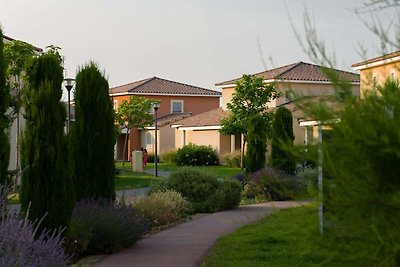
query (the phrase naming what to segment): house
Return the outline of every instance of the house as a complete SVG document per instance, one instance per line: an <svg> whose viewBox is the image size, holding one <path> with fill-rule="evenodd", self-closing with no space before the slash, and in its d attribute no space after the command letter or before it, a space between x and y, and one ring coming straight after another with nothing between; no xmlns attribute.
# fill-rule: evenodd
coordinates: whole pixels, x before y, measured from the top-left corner
<svg viewBox="0 0 400 267"><path fill-rule="evenodd" d="M188 117L200 114L219 107L221 93L216 91L173 81L156 77L150 78L115 87L110 89L110 93L115 109L121 104L124 99L128 101L131 95L157 100L161 102L160 107L157 113L158 119L158 150L160 154L175 149L175 130L169 126L170 124ZM125 151L139 150L142 147L147 149L150 154L154 151L154 125L148 128L144 131L139 131L136 129L131 129L131 133ZM125 140L126 130L123 130L117 139L116 150L116 160L130 159L130 155L123 155ZM153 108L150 112L154 112Z"/></svg>
<svg viewBox="0 0 400 267"><path fill-rule="evenodd" d="M295 143L300 144L313 139L313 131L312 127L300 127L299 124L302 118L302 113L295 109L294 104L290 98L289 100L288 92L293 91L299 97L312 97L316 101L321 101L324 96L332 95L335 91L335 84L326 76L326 69L330 74L342 79L346 79L351 85L353 95L359 95L359 75L353 73L335 69L329 69L325 67L303 62L299 62L283 66L269 70L254 74L254 76L263 78L265 83L275 83L277 90L281 92L281 97L269 102L268 108L273 109L280 106L290 106L291 111L297 111L293 115L293 126L295 137ZM178 148L190 142L201 144L207 144L206 140L203 136L209 136L208 143L221 155L227 153L231 153L240 148L242 141L240 136L225 136L219 133L221 119L228 116L227 103L229 103L235 90L235 83L241 79L239 78L218 83L215 85L222 90L222 106L220 109L211 111L205 114L201 114L178 122L170 126L177 129L176 140L183 140L180 142L176 142Z"/></svg>
<svg viewBox="0 0 400 267"><path fill-rule="evenodd" d="M12 124L10 130L10 153L9 170L15 170L18 168L20 160L17 151L19 150L18 146L19 140L18 142L19 134L24 129L25 121L22 114L23 114L23 106L20 113L16 115L15 119ZM4 44L12 42L17 40L5 35L3 35ZM36 55L38 55L44 51L41 48L33 46ZM19 88L11 88L10 91L11 95L15 95L19 92ZM11 79L14 79L18 77L16 77L11 77Z"/></svg>
<svg viewBox="0 0 400 267"><path fill-rule="evenodd" d="M400 51L397 51L392 53L366 60L352 65L354 70L360 71L360 79L361 77L360 86L361 96L367 91L373 88L379 84L383 84L387 78L398 79L400 75Z"/></svg>

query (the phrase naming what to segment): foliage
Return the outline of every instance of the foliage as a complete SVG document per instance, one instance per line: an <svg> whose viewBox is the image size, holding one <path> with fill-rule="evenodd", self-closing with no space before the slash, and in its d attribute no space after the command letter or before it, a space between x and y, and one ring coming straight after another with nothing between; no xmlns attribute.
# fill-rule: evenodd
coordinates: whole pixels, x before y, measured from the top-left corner
<svg viewBox="0 0 400 267"><path fill-rule="evenodd" d="M247 177L246 182L243 193L245 197L249 198L253 198L260 197L264 199L273 201L280 200L289 200L294 198L298 194L304 193L306 190L306 184L303 184L301 180L296 177L287 174L279 170L274 169L270 168L265 168L252 174Z"/></svg>
<svg viewBox="0 0 400 267"><path fill-rule="evenodd" d="M147 219L151 227L167 225L176 222L180 220L184 217L190 212L191 208L190 203L181 196L181 194L171 190L167 190L163 192L157 192L153 193L149 196L145 196L138 199L137 201L133 202L133 207L137 210L138 214L140 214Z"/></svg>
<svg viewBox="0 0 400 267"><path fill-rule="evenodd" d="M191 203L193 212L213 212L225 209L227 207L232 208L236 207L236 197L240 197L240 190L235 190L236 186L240 187L240 183L232 182L235 184L226 184L222 181L217 179L214 175L206 171L190 167L184 167L173 173L172 173L168 179L154 187L150 192L164 191L168 189L178 192ZM231 191L227 191L228 188L232 189ZM238 192L238 196L234 195Z"/></svg>
<svg viewBox="0 0 400 267"><path fill-rule="evenodd" d="M7 113L10 106L11 106L9 89L6 85L5 66L5 62L3 50L3 34L0 28L0 184L4 184L10 181L10 177L8 172L9 158L10 149L9 140L9 129L11 122L10 116Z"/></svg>
<svg viewBox="0 0 400 267"><path fill-rule="evenodd" d="M218 203L218 210L225 210L234 209L239 206L241 199L242 186L240 182L236 180L232 179L225 179L227 180L220 181L220 185L212 200L214 203Z"/></svg>
<svg viewBox="0 0 400 267"><path fill-rule="evenodd" d="M275 85L267 84L263 82L263 78L257 77L250 75L243 75L241 79L236 83L235 90L232 97L231 102L227 104L227 108L231 111L231 114L228 118L223 120L221 126L222 126L221 133L230 135L241 134L247 135L247 131L249 124L249 118L256 114L262 115L267 125L270 125L271 119L271 114L267 112L268 102L276 98L280 95L276 90Z"/></svg>
<svg viewBox="0 0 400 267"><path fill-rule="evenodd" d="M325 106L325 112L333 115L338 115L340 119L336 123L328 122L331 131L323 146L323 175L331 179L324 179L326 218L328 224L336 227L327 229L327 242L330 241L334 252L333 261L339 258L352 262L354 266L397 266L399 262L400 232L400 217L398 216L400 207L400 168L400 133L398 123L400 119L400 87L398 83L389 79L383 86L378 86L376 91L372 90L364 95L363 99L351 98L347 99L339 113ZM355 254L353 244L357 243L357 249ZM318 119L319 112L312 114Z"/></svg>
<svg viewBox="0 0 400 267"><path fill-rule="evenodd" d="M295 138L293 131L293 120L291 112L287 108L283 107L279 107L276 111L275 115L275 119L273 123L272 152L271 150L271 166L277 169L279 169L293 175L295 171L296 165L294 158L290 151L293 147L293 142Z"/></svg>
<svg viewBox="0 0 400 267"><path fill-rule="evenodd" d="M228 167L240 167L241 153L240 151L235 151L232 153L227 153L221 156L223 163Z"/></svg>
<svg viewBox="0 0 400 267"><path fill-rule="evenodd" d="M111 101L108 94L109 88L108 82L95 64L92 62L79 70L76 77L75 98L75 123L72 129L72 143L74 148L75 188L77 199L92 197L96 197L114 199L115 195L114 181L115 175L114 150L115 137L114 124L114 114Z"/></svg>
<svg viewBox="0 0 400 267"><path fill-rule="evenodd" d="M170 163L176 163L177 159L177 151L174 150L172 151L165 152L160 155L161 161L161 162Z"/></svg>
<svg viewBox="0 0 400 267"><path fill-rule="evenodd" d="M245 167L246 169L246 173L252 173L265 167L265 163L266 159L265 155L266 151L267 133L267 125L261 115L255 113L249 120L247 139L248 143L247 154L247 159Z"/></svg>
<svg viewBox="0 0 400 267"><path fill-rule="evenodd" d="M25 96L25 112L26 124L21 143L21 166L25 171L22 178L21 197L21 208L23 212L27 212L29 206L29 219L34 220L44 217L41 227L54 229L68 224L75 199L70 164L70 155L64 129L66 114L65 106L60 101L62 95L61 84L63 80L63 70L59 56L50 51L34 60L28 71L29 83Z"/></svg>
<svg viewBox="0 0 400 267"><path fill-rule="evenodd" d="M126 126L130 129L132 128L136 128L139 130L144 130L144 128L153 124L153 115L149 113L152 106L155 102L154 100L135 96L131 96L129 101L123 100L119 106L116 112L116 119L120 126Z"/></svg>
<svg viewBox="0 0 400 267"><path fill-rule="evenodd" d="M155 161L155 155L153 153L149 153L147 156L147 163L154 163ZM157 156L158 160L157 162L159 163L160 161L160 157L159 155Z"/></svg>
<svg viewBox="0 0 400 267"><path fill-rule="evenodd" d="M295 175L301 182L302 183L307 185L307 191L309 195L314 196L317 194L318 176L318 169L307 166L301 168L297 170Z"/></svg>
<svg viewBox="0 0 400 267"><path fill-rule="evenodd" d="M184 146L177 151L176 164L182 166L192 166L213 165L218 165L218 158L215 151L211 146L199 145L194 144L190 143L190 144Z"/></svg>
<svg viewBox="0 0 400 267"><path fill-rule="evenodd" d="M9 189L5 186L0 185L0 266L14 266L18 267L33 266L67 266L68 258L64 251L62 246L63 240L61 236L61 231L51 231L47 230L40 232L37 225L33 224L26 218L20 218L17 213L11 214L7 213L6 208Z"/></svg>
<svg viewBox="0 0 400 267"><path fill-rule="evenodd" d="M132 244L141 238L146 231L147 225L144 218L139 215L131 206L123 204L118 204L106 199L84 199L77 203L72 214L71 222L68 228L67 239L68 248L76 253L87 254L95 254L110 253L118 251Z"/></svg>

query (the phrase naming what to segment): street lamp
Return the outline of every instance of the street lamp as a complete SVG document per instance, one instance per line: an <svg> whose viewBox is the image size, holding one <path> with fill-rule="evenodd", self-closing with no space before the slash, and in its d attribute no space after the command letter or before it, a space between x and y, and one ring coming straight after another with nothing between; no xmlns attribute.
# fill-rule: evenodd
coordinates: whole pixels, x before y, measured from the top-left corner
<svg viewBox="0 0 400 267"><path fill-rule="evenodd" d="M71 114L70 97L70 92L72 89L74 85L75 81L75 79L71 78L67 78L65 79L64 80L64 85L68 92L68 118L67 131L69 134L70 130L70 126Z"/></svg>
<svg viewBox="0 0 400 267"><path fill-rule="evenodd" d="M160 106L160 104L159 102L155 102L153 105L153 106L155 113L155 160L154 158L155 164L155 177L159 176L158 175L158 171L157 167L158 161L158 142L157 143L158 135L157 116L157 112Z"/></svg>

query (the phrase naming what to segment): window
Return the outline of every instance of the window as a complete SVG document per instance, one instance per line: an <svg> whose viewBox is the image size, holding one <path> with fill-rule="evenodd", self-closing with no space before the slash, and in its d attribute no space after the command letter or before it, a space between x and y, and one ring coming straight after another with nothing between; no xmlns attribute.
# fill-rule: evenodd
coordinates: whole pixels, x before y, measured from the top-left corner
<svg viewBox="0 0 400 267"><path fill-rule="evenodd" d="M151 133L149 132L147 132L146 135L146 145L150 145L154 142L152 142L153 138Z"/></svg>
<svg viewBox="0 0 400 267"><path fill-rule="evenodd" d="M377 75L375 74L373 74L372 79L372 84L373 88L377 88L376 87L378 84Z"/></svg>
<svg viewBox="0 0 400 267"><path fill-rule="evenodd" d="M393 81L396 80L395 70L392 70L390 74L390 77Z"/></svg>
<svg viewBox="0 0 400 267"><path fill-rule="evenodd" d="M115 100L113 102L113 107L114 109L118 109L118 102L119 101Z"/></svg>
<svg viewBox="0 0 400 267"><path fill-rule="evenodd" d="M171 113L183 113L183 100L171 100Z"/></svg>
<svg viewBox="0 0 400 267"><path fill-rule="evenodd" d="M149 111L150 114L154 114L154 104L151 104Z"/></svg>

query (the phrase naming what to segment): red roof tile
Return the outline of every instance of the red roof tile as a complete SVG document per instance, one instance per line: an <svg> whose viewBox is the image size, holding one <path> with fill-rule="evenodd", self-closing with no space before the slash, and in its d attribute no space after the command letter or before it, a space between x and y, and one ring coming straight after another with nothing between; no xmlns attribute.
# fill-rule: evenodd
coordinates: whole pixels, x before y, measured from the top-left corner
<svg viewBox="0 0 400 267"><path fill-rule="evenodd" d="M262 72L254 74L254 76L263 78L264 80L268 80L275 79L273 80L294 81L301 81L324 82L329 82L331 81L326 75L322 69L325 69L333 71L342 79L345 79L351 82L359 82L360 80L359 75L351 72L341 71L343 70L332 69L321 66L303 62L299 62L284 66ZM235 79L215 84L217 86L229 85L234 83L240 80L240 78Z"/></svg>
<svg viewBox="0 0 400 267"><path fill-rule="evenodd" d="M360 66L369 64L374 63L379 61L388 59L393 58L399 56L400 56L400 51L396 51L394 52L380 56L370 59L357 63L354 64L350 67L358 67Z"/></svg>
<svg viewBox="0 0 400 267"><path fill-rule="evenodd" d="M110 89L111 94L129 93L138 94L170 94L174 95L178 94L185 95L194 95L215 96L219 96L222 94L220 92L212 90L190 85L163 79L156 77L149 78L124 85L115 87Z"/></svg>
<svg viewBox="0 0 400 267"><path fill-rule="evenodd" d="M221 120L229 116L229 111L224 110L221 108L217 108L191 117L178 121L173 124L178 125L180 125L180 127L193 127L212 126L219 126L221 122Z"/></svg>

